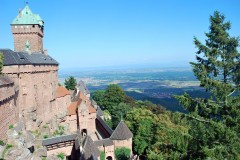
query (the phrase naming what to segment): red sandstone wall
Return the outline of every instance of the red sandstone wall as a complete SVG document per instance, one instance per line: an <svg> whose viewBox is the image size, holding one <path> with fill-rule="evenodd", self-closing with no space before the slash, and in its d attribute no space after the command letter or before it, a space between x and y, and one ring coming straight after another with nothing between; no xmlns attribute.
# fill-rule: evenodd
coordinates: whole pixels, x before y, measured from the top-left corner
<svg viewBox="0 0 240 160"><path fill-rule="evenodd" d="M17 94L16 96L15 90L13 84L5 86L0 86L0 140L6 140L7 138L7 137L6 133L9 128L9 125L14 124L17 120L18 122L18 117L17 112L18 114L18 109L16 106L16 100Z"/></svg>
<svg viewBox="0 0 240 160"><path fill-rule="evenodd" d="M131 151L131 155L132 153L132 138L131 138L127 140L113 140L113 141L115 148L121 147L125 147L130 149Z"/></svg>
<svg viewBox="0 0 240 160"><path fill-rule="evenodd" d="M56 106L55 99L56 95L55 95L58 82L58 66L54 65L23 65L19 66L15 65L16 66L4 66L3 73L7 74L11 78L12 78L17 85L19 85L19 91L17 105L19 108L19 117L24 119L26 123L26 128L29 130L35 130L41 122L45 123L47 121L53 116L52 109Z"/></svg>
<svg viewBox="0 0 240 160"><path fill-rule="evenodd" d="M43 33L39 26L37 25L16 25L12 26L12 31L14 39L14 50L17 51L25 51L25 44L28 39L30 46L31 53L32 52L38 52L43 51L43 43L42 39L43 37Z"/></svg>

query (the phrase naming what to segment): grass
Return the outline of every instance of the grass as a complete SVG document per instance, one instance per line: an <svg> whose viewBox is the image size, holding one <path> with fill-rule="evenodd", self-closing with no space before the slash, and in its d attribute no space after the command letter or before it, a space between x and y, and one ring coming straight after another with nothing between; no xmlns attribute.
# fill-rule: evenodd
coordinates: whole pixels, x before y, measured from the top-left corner
<svg viewBox="0 0 240 160"><path fill-rule="evenodd" d="M66 155L62 152L57 154L57 158L61 160L64 160L65 156Z"/></svg>
<svg viewBox="0 0 240 160"><path fill-rule="evenodd" d="M13 129L14 127L12 123L10 126L9 124L9 129Z"/></svg>
<svg viewBox="0 0 240 160"><path fill-rule="evenodd" d="M9 144L7 144L5 149L2 154L2 159L4 160L7 153L9 149L13 147L13 145Z"/></svg>

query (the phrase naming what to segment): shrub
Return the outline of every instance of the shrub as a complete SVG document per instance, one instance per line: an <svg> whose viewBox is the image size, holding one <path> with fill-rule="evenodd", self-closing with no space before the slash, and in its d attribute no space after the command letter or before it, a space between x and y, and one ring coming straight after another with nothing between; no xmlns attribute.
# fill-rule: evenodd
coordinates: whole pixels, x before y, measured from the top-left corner
<svg viewBox="0 0 240 160"><path fill-rule="evenodd" d="M14 127L12 123L10 126L9 124L9 129L13 129Z"/></svg>
<svg viewBox="0 0 240 160"><path fill-rule="evenodd" d="M115 151L115 156L117 160L129 160L130 159L130 155L131 151L129 148L122 147L120 148L116 148Z"/></svg>
<svg viewBox="0 0 240 160"><path fill-rule="evenodd" d="M105 160L105 152L103 151L101 151L100 156L100 160Z"/></svg>
<svg viewBox="0 0 240 160"><path fill-rule="evenodd" d="M2 140L0 140L0 145L3 146L4 145L4 141Z"/></svg>
<svg viewBox="0 0 240 160"><path fill-rule="evenodd" d="M62 152L57 154L57 158L61 160L64 160L65 156L66 155Z"/></svg>
<svg viewBox="0 0 240 160"><path fill-rule="evenodd" d="M46 139L50 136L47 135L44 135L43 138Z"/></svg>

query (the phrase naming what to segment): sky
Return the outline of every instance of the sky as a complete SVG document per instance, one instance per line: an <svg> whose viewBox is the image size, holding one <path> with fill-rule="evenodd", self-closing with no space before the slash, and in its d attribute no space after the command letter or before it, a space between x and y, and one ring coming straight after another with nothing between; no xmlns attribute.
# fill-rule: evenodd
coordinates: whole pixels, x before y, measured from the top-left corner
<svg viewBox="0 0 240 160"><path fill-rule="evenodd" d="M204 33L209 32L209 17L217 10L224 14L227 20L231 22L232 28L229 32L231 36L240 36L240 0L50 0L28 0L28 3L33 13L39 14L44 21L45 25L44 32L44 48L48 49L48 53L59 62L62 69L73 68L109 67L124 66L149 66L172 67L188 67L190 61L194 61L196 49L193 43L193 37L195 36L204 43L205 37ZM1 11L0 18L0 48L5 48L14 49L13 44L13 38L11 32L10 24L17 15L19 9L23 9L25 5L25 0L0 0Z"/></svg>

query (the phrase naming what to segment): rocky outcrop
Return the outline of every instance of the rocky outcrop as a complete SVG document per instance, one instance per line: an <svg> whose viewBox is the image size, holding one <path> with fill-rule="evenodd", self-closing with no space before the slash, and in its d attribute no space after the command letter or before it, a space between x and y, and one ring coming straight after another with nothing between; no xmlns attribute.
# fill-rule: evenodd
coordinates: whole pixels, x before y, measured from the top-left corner
<svg viewBox="0 0 240 160"><path fill-rule="evenodd" d="M17 122L19 123L15 124L13 128L8 130L7 133L8 140L7 141L6 146L0 148L0 155L4 157L4 159L9 160L36 160L40 160L44 157L47 157L47 153L46 148L42 147L41 142L42 144L42 141L36 138L36 137L32 132L25 130L25 127L23 122Z"/></svg>

